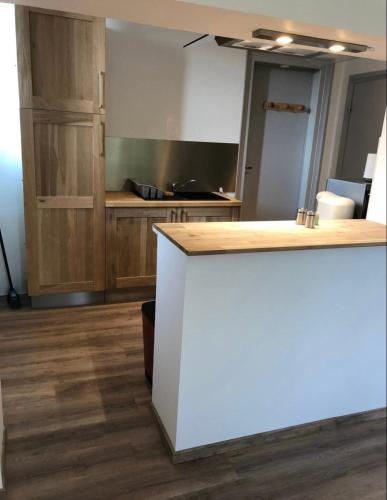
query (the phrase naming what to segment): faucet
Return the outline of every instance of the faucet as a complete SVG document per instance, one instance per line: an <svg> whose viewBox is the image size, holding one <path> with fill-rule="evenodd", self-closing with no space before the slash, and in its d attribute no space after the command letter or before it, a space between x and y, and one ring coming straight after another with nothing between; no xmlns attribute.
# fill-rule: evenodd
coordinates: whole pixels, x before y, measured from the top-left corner
<svg viewBox="0 0 387 500"><path fill-rule="evenodd" d="M172 192L175 193L180 189L184 188L187 185L191 183L197 182L197 180L195 179L191 179L184 182L180 182L178 181L172 182Z"/></svg>

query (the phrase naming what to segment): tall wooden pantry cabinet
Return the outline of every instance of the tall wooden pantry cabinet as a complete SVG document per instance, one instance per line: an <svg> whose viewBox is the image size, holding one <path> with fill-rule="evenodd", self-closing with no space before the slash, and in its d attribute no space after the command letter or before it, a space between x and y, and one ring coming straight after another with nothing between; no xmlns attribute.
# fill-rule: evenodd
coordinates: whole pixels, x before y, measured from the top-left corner
<svg viewBox="0 0 387 500"><path fill-rule="evenodd" d="M28 291L31 296L61 292L98 291L105 289L105 216L104 212L105 188L104 159L105 77L105 20L97 18L48 10L16 6L16 21L20 99L27 258L28 274Z"/></svg>

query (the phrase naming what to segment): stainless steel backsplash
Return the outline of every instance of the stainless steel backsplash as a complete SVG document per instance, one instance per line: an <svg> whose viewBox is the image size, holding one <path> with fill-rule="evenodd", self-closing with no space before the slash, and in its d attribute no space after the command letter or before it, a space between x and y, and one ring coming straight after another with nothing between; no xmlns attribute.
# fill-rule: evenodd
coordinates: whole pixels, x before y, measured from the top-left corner
<svg viewBox="0 0 387 500"><path fill-rule="evenodd" d="M238 144L159 140L106 137L106 188L110 191L119 191L123 190L125 182L128 178L134 179L140 182L154 185L164 190L169 190L171 182L192 179L197 179L196 183L190 185L186 190L197 191L215 191L222 187L226 193L235 191L238 148Z"/></svg>

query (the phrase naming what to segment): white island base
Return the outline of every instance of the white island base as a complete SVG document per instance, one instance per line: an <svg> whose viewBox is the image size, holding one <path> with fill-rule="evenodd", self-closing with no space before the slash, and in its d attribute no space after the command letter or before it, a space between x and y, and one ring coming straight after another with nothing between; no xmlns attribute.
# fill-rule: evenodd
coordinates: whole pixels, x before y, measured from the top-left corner
<svg viewBox="0 0 387 500"><path fill-rule="evenodd" d="M158 236L157 296L153 388L152 402L174 452L185 450L311 422L386 407L386 246L373 246L189 256L159 231Z"/></svg>

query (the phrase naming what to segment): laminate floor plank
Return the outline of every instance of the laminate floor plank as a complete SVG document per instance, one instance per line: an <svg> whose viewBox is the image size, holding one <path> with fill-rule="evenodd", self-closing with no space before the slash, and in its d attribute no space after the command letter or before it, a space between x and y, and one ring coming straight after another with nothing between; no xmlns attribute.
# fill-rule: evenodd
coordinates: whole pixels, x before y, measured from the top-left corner
<svg viewBox="0 0 387 500"><path fill-rule="evenodd" d="M4 416L7 427L6 493L0 491L0 500L208 500L278 499L377 500L385 498L385 422L383 418L340 426L333 425L315 433L280 440L269 438L220 455L175 465L171 461L159 433L150 405L150 392L144 380L140 303L121 304L67 309L37 310L23 309L15 312L0 307L0 375L3 391Z"/></svg>

